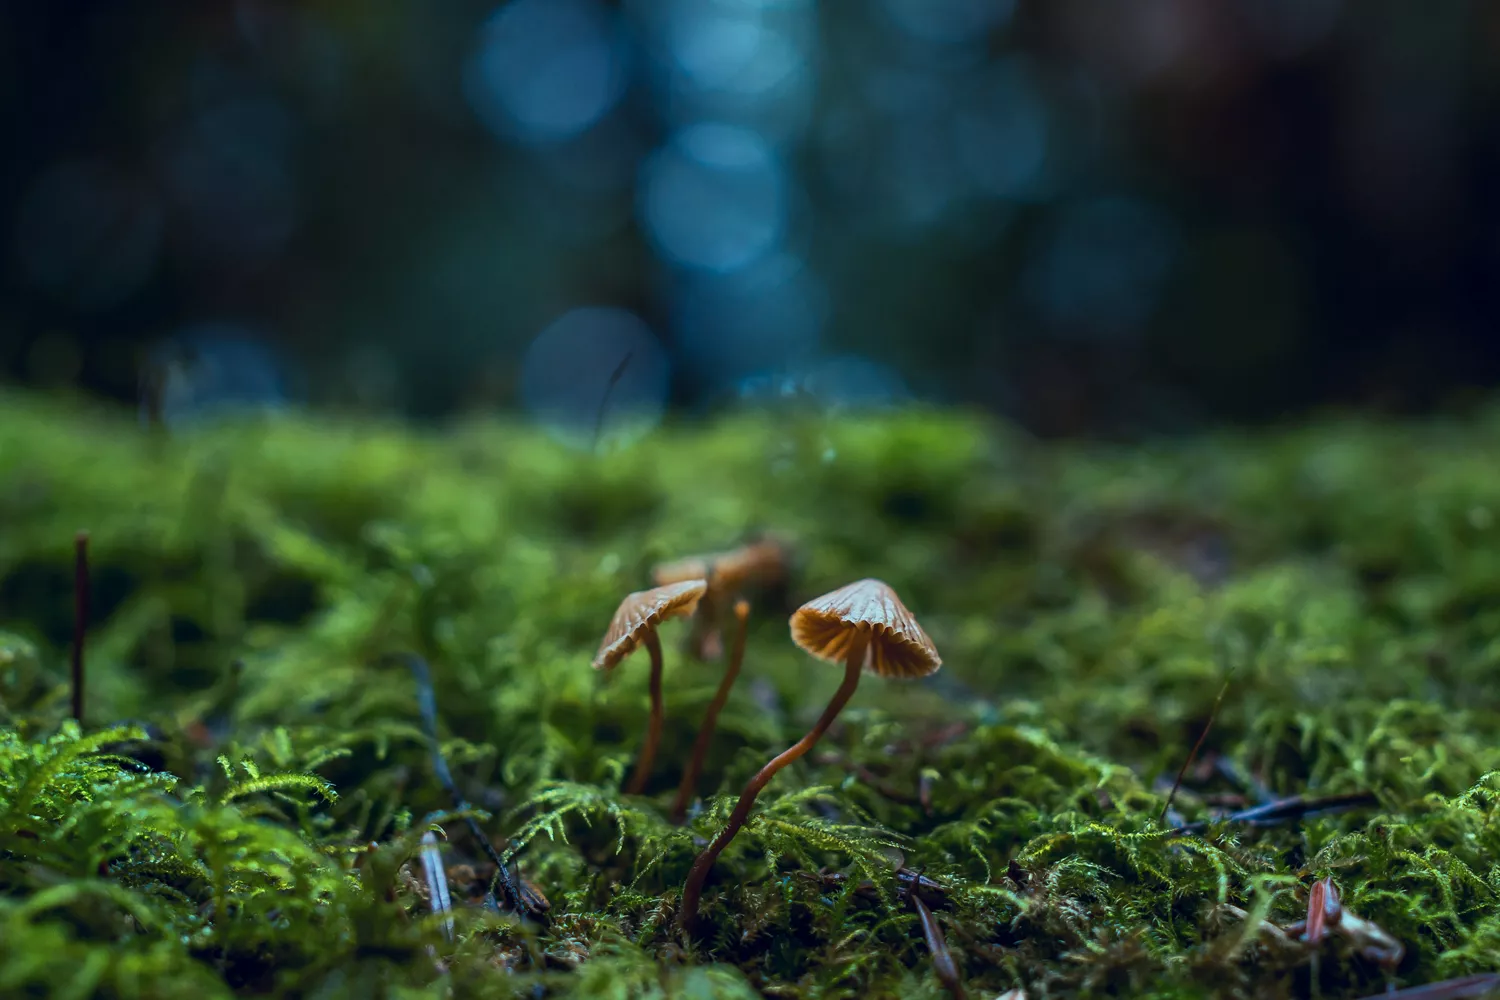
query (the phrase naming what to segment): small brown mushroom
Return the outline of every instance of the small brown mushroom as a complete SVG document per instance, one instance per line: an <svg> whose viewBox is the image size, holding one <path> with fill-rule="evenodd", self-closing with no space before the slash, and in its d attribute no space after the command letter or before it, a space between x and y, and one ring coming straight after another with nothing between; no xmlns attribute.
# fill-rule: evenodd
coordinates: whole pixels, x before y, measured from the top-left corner
<svg viewBox="0 0 1500 1000"><path fill-rule="evenodd" d="M734 612L737 622L737 631L729 663L713 699L708 708L693 747L688 765L683 775L670 815L672 822L680 823L685 815L688 802L691 798L720 712L725 704L742 665L747 635L749 608L748 602L742 599L735 603Z"/></svg>
<svg viewBox="0 0 1500 1000"><path fill-rule="evenodd" d="M844 663L844 680L811 730L798 742L770 761L747 783L725 827L694 862L684 887L679 919L684 930L690 930L696 920L703 885L719 854L742 828L759 793L780 770L808 752L822 736L856 690L862 668L883 677L912 678L933 674L942 664L934 645L891 587L879 580L866 578L819 597L799 608L790 618L791 637L801 648L821 659Z"/></svg>
<svg viewBox="0 0 1500 1000"><path fill-rule="evenodd" d="M670 618L692 614L708 585L703 579L689 580L630 594L622 601L613 618L593 662L594 669L610 670L642 644L648 649L651 659L650 692L651 701L650 718L644 743L641 747L634 772L625 790L628 794L639 794L644 787L652 765L662 730L663 712L661 681L663 664L661 647L656 632L658 625Z"/></svg>
<svg viewBox="0 0 1500 1000"><path fill-rule="evenodd" d="M691 579L706 579L708 587L695 615L693 629L688 638L688 648L692 655L701 660L716 659L723 652L718 619L727 602L736 596L748 585L773 583L783 577L788 551L783 543L772 538L764 538L725 552L694 556L659 564L653 570L653 580L658 586Z"/></svg>
<svg viewBox="0 0 1500 1000"><path fill-rule="evenodd" d="M734 592L748 584L768 584L779 580L786 571L787 548L781 541L766 537L720 554L713 559L711 585L717 585L722 592Z"/></svg>
<svg viewBox="0 0 1500 1000"><path fill-rule="evenodd" d="M652 573L653 581L660 586L693 580L707 580L711 567L712 556L693 556L664 563L660 563L653 567Z"/></svg>

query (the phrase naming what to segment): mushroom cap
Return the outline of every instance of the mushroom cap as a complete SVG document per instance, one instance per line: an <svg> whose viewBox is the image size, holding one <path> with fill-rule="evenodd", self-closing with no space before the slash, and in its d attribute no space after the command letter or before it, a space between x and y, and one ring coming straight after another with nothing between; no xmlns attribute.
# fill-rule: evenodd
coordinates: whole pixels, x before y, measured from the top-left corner
<svg viewBox="0 0 1500 1000"><path fill-rule="evenodd" d="M710 583L713 588L722 592L738 590L743 585L750 582L769 583L781 577L785 571L786 551L782 544L772 539L762 539L712 557Z"/></svg>
<svg viewBox="0 0 1500 1000"><path fill-rule="evenodd" d="M806 603L790 617L792 639L814 657L834 662L843 662L853 638L861 632L868 637L869 649L864 669L882 677L915 678L930 675L941 667L941 659L931 641L892 588L880 580L864 579L840 588Z"/></svg>
<svg viewBox="0 0 1500 1000"><path fill-rule="evenodd" d="M593 662L594 669L611 669L638 647L648 632L667 619L692 614L708 587L703 579L691 579L629 594L621 603L612 620Z"/></svg>
<svg viewBox="0 0 1500 1000"><path fill-rule="evenodd" d="M713 556L692 556L657 564L652 571L653 580L659 587L677 583L700 580L706 581L710 573Z"/></svg>
<svg viewBox="0 0 1500 1000"><path fill-rule="evenodd" d="M731 593L750 582L771 582L780 577L785 570L786 546L773 538L763 538L727 551L692 556L657 564L652 571L654 583L662 585L693 579L705 579L713 593Z"/></svg>

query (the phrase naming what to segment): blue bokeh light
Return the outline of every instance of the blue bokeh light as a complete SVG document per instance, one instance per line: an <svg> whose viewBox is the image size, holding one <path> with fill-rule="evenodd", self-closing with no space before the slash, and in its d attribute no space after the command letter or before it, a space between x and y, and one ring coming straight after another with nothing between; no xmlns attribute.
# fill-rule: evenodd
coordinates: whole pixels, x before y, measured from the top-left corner
<svg viewBox="0 0 1500 1000"><path fill-rule="evenodd" d="M479 40L464 77L468 102L488 128L496 134L526 144L555 142L577 136L603 119L621 99L627 86L627 50L613 17L590 0L515 0L502 6L481 28Z"/></svg>
<svg viewBox="0 0 1500 1000"><path fill-rule="evenodd" d="M718 123L702 123L682 129L650 159L644 169L639 210L648 232L662 256L683 266L726 273L747 265L776 246L785 231L788 210L783 166L764 138L754 131Z"/></svg>
<svg viewBox="0 0 1500 1000"><path fill-rule="evenodd" d="M784 369L747 376L739 381L737 388L739 397L744 402L769 406L804 407L831 413L835 412L880 409L895 405L909 398L909 389L900 374L892 367L859 355L840 355L818 359Z"/></svg>
<svg viewBox="0 0 1500 1000"><path fill-rule="evenodd" d="M626 445L652 429L662 419L669 387L669 361L659 341L640 318L625 310L611 307L587 307L571 310L545 328L529 346L521 367L521 394L526 411L553 437L568 446L588 450Z"/></svg>
<svg viewBox="0 0 1500 1000"><path fill-rule="evenodd" d="M828 309L826 289L801 259L785 253L774 253L733 274L690 274L677 291L673 315L674 338L693 374L712 386L731 382L752 372L785 367L815 351Z"/></svg>
<svg viewBox="0 0 1500 1000"><path fill-rule="evenodd" d="M845 355L823 359L803 369L801 379L804 391L832 410L855 410L883 408L908 399L909 391L902 376L892 367L861 356Z"/></svg>
<svg viewBox="0 0 1500 1000"><path fill-rule="evenodd" d="M883 0L883 6L891 21L920 41L942 44L964 43L982 40L982 35L1008 20L1015 8L1015 0Z"/></svg>
<svg viewBox="0 0 1500 1000"><path fill-rule="evenodd" d="M1048 114L1039 91L1021 67L1008 62L989 71L984 82L969 93L952 120L952 133L958 161L981 194L1004 198L1023 198L1038 192L1048 153Z"/></svg>
<svg viewBox="0 0 1500 1000"><path fill-rule="evenodd" d="M723 122L757 131L774 145L786 145L803 134L812 120L817 21L813 6L800 2L758 2L754 0L633 0L629 8L646 55L647 79L655 109L670 125L684 126L699 122Z"/></svg>
<svg viewBox="0 0 1500 1000"><path fill-rule="evenodd" d="M977 218L987 219L985 226L1008 217L1005 203L1038 200L1050 190L1056 173L1047 96L1030 67L1016 59L978 66L919 68L896 61L864 74L857 91L830 106L818 134L818 158L831 184L843 193L852 212L879 227L891 226L904 237L911 231L936 226L948 227L950 234ZM964 243L988 242L982 233Z"/></svg>
<svg viewBox="0 0 1500 1000"><path fill-rule="evenodd" d="M152 348L142 365L143 379L142 416L147 416L154 409L166 426L181 426L226 415L280 407L287 402L286 373L259 330L234 323L206 323L188 327Z"/></svg>
<svg viewBox="0 0 1500 1000"><path fill-rule="evenodd" d="M706 88L724 88L732 85L738 76L754 63L769 33L763 25L760 11L756 6L698 2L676 5L667 23L667 42L674 62L693 84Z"/></svg>
<svg viewBox="0 0 1500 1000"><path fill-rule="evenodd" d="M695 0L670 4L662 30L665 56L676 74L677 93L693 98L732 97L750 105L772 97L806 66L809 58L807 43L811 35L811 21L802 11L765 11L758 3Z"/></svg>
<svg viewBox="0 0 1500 1000"><path fill-rule="evenodd" d="M734 78L728 81L724 89L748 100L759 100L771 97L781 90L803 91L810 54L787 33L773 28L760 31L755 55Z"/></svg>

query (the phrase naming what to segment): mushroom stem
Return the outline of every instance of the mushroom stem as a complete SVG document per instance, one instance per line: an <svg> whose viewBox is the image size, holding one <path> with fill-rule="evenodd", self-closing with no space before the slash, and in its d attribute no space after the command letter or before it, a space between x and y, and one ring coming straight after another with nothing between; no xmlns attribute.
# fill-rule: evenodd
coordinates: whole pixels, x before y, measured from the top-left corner
<svg viewBox="0 0 1500 1000"><path fill-rule="evenodd" d="M643 790L652 767L663 727L663 705L662 688L663 656L661 646L654 628L644 633L643 641L650 654L651 666L649 686L651 703L648 727L645 739L640 750L634 772L624 791L628 794L640 794Z"/></svg>
<svg viewBox="0 0 1500 1000"><path fill-rule="evenodd" d="M856 690L868 648L868 636L857 633L851 640L846 654L844 679L815 725L802 739L766 764L746 785L725 827L694 862L684 886L679 918L680 926L689 932L696 921L702 889L708 875L718 857L744 825L758 795L777 772L804 755L818 742Z"/></svg>
<svg viewBox="0 0 1500 1000"><path fill-rule="evenodd" d="M687 640L687 646L692 656L701 661L715 660L722 652L722 644L718 623L718 602L712 592L706 592L693 618L693 624Z"/></svg>
<svg viewBox="0 0 1500 1000"><path fill-rule="evenodd" d="M670 815L672 823L681 823L694 790L719 715L727 700L741 667L746 645L749 603L741 599L733 607L738 626L729 662L715 695L706 712L703 722L692 749L690 760L682 778Z"/></svg>

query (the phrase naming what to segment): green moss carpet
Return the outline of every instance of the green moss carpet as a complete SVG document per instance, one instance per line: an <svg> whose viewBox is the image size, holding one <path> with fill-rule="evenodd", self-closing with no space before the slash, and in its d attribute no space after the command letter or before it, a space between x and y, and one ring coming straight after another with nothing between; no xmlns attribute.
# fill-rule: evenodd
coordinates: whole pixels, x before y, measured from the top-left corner
<svg viewBox="0 0 1500 1000"><path fill-rule="evenodd" d="M0 397L0 995L91 997L946 997L908 889L917 874L967 996L1357 997L1500 969L1500 409L1419 425L1331 419L1294 429L1133 446L1043 445L980 418L937 410L836 418L760 414L659 431L632 448L595 457L567 450L519 424L477 422L429 432L375 423L268 415L165 435L125 417L14 395ZM666 813L723 664L684 656L685 623L664 625L666 729L645 795L620 794L648 718L644 653L604 675L589 662L617 604L660 560L724 548L766 531L791 542L792 570L783 586L755 592L744 671L719 721L688 824L672 826ZM697 936L679 934L675 909L688 868L756 769L808 729L841 677L790 642L786 618L802 601L864 576L897 589L945 659L939 674L911 683L868 677L825 740L775 779L708 882ZM74 535L92 537L86 709L81 731L69 718ZM495 871L464 819L468 815L545 901L526 919L486 903ZM412 656L430 664L442 754L470 811L457 816L424 731ZM438 829L454 907L452 935L430 908L418 841ZM1329 876L1349 916L1302 941L1310 890ZM1165 818L1165 795L1228 679L1221 710Z"/></svg>

